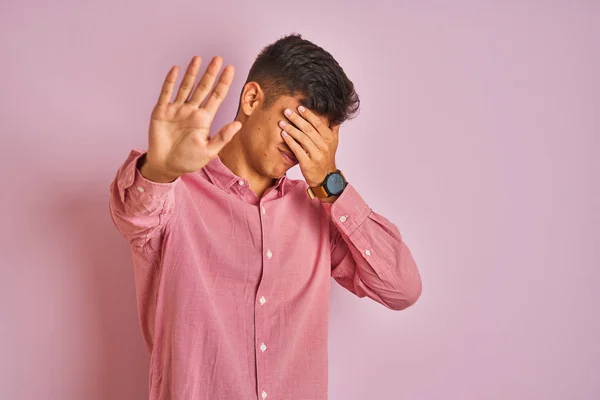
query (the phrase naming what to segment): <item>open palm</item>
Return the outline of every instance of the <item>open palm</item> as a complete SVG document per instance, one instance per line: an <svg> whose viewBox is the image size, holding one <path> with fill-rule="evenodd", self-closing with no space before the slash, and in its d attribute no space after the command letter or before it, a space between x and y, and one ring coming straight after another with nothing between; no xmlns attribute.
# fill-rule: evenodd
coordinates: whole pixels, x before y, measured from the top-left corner
<svg viewBox="0 0 600 400"><path fill-rule="evenodd" d="M234 68L229 65L225 67L214 89L213 86L223 61L219 56L212 59L196 87L194 85L201 63L200 57L196 56L191 61L182 80L175 99L171 101L178 72L178 66L172 67L165 80L157 103L152 112L149 131L149 142L147 160L149 168L173 179L186 173L198 171L212 159L217 156L220 151L241 128L241 122L235 121L224 126L211 139L210 128L216 113L228 91L234 76Z"/></svg>

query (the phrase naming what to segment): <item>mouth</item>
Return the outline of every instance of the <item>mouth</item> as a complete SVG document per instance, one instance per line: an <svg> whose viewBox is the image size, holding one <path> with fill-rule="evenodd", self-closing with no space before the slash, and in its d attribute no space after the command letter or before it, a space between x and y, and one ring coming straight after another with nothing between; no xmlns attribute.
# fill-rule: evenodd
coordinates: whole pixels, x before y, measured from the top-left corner
<svg viewBox="0 0 600 400"><path fill-rule="evenodd" d="M291 152L290 153L280 150L281 153L284 158L289 164L294 165L298 163L298 162Z"/></svg>

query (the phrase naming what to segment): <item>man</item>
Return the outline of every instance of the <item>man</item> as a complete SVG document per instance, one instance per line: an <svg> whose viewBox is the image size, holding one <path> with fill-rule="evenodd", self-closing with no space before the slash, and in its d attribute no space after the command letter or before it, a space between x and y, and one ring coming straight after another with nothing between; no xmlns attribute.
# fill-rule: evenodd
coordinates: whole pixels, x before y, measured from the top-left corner
<svg viewBox="0 0 600 400"><path fill-rule="evenodd" d="M340 124L358 110L359 100L352 84L334 58L323 49L297 35L286 36L262 50L252 67L242 92L236 119L210 137L211 123L229 89L235 70L226 65L213 89L223 61L219 56L212 59L197 85L193 87L202 61L194 56L173 99L178 67L170 69L150 120L148 152L132 151L110 186L110 211L116 227L128 240L132 250L140 323L150 355L150 399L245 400L257 399L320 400L327 398L327 351L330 277L359 297L369 297L392 310L401 310L413 304L421 294L421 283L417 267L396 226L370 208L334 163ZM289 179L285 172L298 163L306 181Z"/></svg>

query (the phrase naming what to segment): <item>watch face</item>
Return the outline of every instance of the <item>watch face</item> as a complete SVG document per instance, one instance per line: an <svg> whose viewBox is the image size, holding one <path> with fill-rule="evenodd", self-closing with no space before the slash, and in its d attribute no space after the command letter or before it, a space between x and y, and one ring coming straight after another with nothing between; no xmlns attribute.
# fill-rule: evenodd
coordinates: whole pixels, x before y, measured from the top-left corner
<svg viewBox="0 0 600 400"><path fill-rule="evenodd" d="M335 196L340 194L345 187L346 183L344 179L340 173L336 172L329 175L325 184L326 189L330 194Z"/></svg>

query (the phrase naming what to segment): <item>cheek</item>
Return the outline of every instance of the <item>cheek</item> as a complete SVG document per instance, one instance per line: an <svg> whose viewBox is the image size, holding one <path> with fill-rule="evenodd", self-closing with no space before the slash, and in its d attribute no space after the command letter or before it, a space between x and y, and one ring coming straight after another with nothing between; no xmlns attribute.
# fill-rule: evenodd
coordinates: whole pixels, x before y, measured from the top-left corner
<svg viewBox="0 0 600 400"><path fill-rule="evenodd" d="M276 128L272 128L267 131L266 129L264 133L263 152L264 157L272 157L277 148L283 140L279 132L281 132Z"/></svg>
<svg viewBox="0 0 600 400"><path fill-rule="evenodd" d="M261 157L270 160L278 156L278 149L284 141L281 135L281 129L278 125L278 121L282 119L275 116L266 116L258 121L252 130L253 132L250 145L257 152L254 154L260 154Z"/></svg>
<svg viewBox="0 0 600 400"><path fill-rule="evenodd" d="M257 126L255 130L255 134L251 140L251 146L255 149L256 153L261 155L262 157L272 159L283 141L283 139L280 134L281 130L276 124L269 126L266 124L259 127Z"/></svg>

